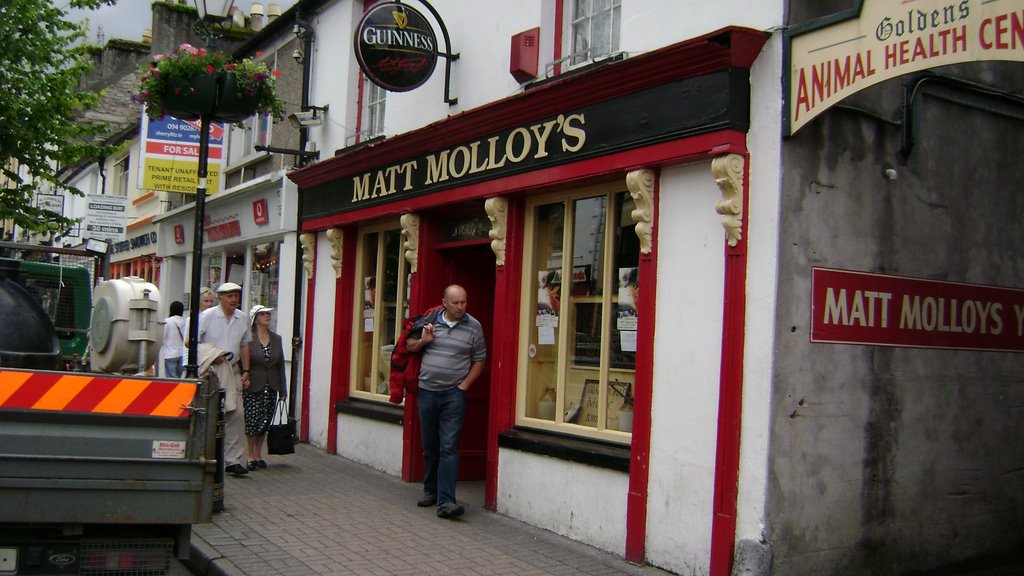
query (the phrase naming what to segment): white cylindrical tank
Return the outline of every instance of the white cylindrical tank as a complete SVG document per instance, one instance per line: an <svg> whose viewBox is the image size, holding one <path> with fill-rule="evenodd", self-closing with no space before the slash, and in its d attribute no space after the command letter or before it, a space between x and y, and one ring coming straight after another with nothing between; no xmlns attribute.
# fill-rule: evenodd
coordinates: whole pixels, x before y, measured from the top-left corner
<svg viewBox="0 0 1024 576"><path fill-rule="evenodd" d="M156 361L162 338L162 319L158 317L159 301L159 291L155 285L136 276L104 281L94 291L90 337L91 353L90 364L93 371L116 373L142 373Z"/></svg>

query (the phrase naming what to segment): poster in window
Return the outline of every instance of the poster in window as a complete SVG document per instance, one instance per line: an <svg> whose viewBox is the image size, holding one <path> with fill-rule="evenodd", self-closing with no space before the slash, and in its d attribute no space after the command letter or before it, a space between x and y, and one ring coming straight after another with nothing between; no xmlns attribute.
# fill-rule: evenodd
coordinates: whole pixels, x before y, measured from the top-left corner
<svg viewBox="0 0 1024 576"><path fill-rule="evenodd" d="M618 275L619 281L617 318L616 327L620 332L627 331L636 331L637 327L638 307L638 267L620 268Z"/></svg>
<svg viewBox="0 0 1024 576"><path fill-rule="evenodd" d="M363 320L363 332L374 332L375 303L376 291L376 276L369 276L364 278L364 297Z"/></svg>
<svg viewBox="0 0 1024 576"><path fill-rule="evenodd" d="M538 344L547 345L555 344L555 331L558 326L560 307L561 271L557 269L543 270L538 272L538 289L536 319L536 325L538 329Z"/></svg>

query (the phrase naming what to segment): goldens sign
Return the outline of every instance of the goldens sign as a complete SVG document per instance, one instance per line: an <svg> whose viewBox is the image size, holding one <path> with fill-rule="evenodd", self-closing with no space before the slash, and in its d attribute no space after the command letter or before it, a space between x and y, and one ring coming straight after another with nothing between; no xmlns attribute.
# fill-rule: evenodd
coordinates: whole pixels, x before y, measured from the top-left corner
<svg viewBox="0 0 1024 576"><path fill-rule="evenodd" d="M860 0L852 10L788 29L786 36L787 80L787 134L793 134L815 117L848 96L880 82L903 75L940 66L975 61L1024 61L1024 0Z"/></svg>

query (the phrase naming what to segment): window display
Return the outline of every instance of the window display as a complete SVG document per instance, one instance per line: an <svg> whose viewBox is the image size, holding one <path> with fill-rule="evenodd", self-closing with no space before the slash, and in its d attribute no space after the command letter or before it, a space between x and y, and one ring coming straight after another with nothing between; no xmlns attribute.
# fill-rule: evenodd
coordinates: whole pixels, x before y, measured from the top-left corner
<svg viewBox="0 0 1024 576"><path fill-rule="evenodd" d="M527 230L526 292L532 299L524 310L530 316L524 324L519 416L520 424L627 443L632 427L632 390L635 372L639 245L629 216L634 204L629 194L619 191L591 191L563 200L537 203L530 209Z"/></svg>
<svg viewBox="0 0 1024 576"><path fill-rule="evenodd" d="M403 249L400 228L365 230L360 236L359 244L357 306L359 312L356 316L354 377L352 388L353 395L362 395L377 400L387 401L389 394L389 382L390 356L402 321L407 315L408 273L406 260L402 256Z"/></svg>

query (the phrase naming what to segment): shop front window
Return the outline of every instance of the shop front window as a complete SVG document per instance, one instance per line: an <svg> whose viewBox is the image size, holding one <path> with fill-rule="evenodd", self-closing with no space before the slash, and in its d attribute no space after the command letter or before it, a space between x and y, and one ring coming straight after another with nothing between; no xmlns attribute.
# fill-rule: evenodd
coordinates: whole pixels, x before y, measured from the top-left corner
<svg viewBox="0 0 1024 576"><path fill-rule="evenodd" d="M360 233L357 263L358 274L355 307L355 320L353 361L352 395L377 400L387 401L389 396L390 355L397 335L401 330L401 324L408 315L407 293L408 277L407 263L402 253L403 247L400 228L374 228Z"/></svg>
<svg viewBox="0 0 1024 576"><path fill-rule="evenodd" d="M639 248L630 217L634 201L622 191L592 192L569 198L530 206L527 235L529 242L523 290L531 296L524 313L518 421L523 425L626 443L632 428L632 392L635 379L637 271Z"/></svg>
<svg viewBox="0 0 1024 576"><path fill-rule="evenodd" d="M250 306L257 304L272 308L278 309L280 269L279 260L281 242L266 242L251 246L251 257L252 267L250 280L247 284ZM276 331L276 324L279 318L280 310L272 316L271 330Z"/></svg>

